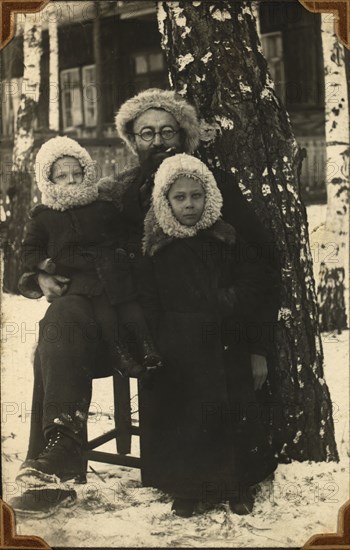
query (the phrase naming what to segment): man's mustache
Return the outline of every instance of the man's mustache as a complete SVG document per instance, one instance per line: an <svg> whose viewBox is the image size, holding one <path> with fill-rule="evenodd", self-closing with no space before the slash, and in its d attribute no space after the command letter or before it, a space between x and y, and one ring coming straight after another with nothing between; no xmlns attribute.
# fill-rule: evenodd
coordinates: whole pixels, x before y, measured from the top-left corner
<svg viewBox="0 0 350 550"><path fill-rule="evenodd" d="M147 152L147 156L144 157L141 163L142 169L143 174L153 174L158 168L165 158L175 155L177 151L176 147L167 147L163 145L158 145L156 146L152 146ZM158 157L157 154L162 153Z"/></svg>
<svg viewBox="0 0 350 550"><path fill-rule="evenodd" d="M176 152L176 148L174 147L167 147L160 145L162 146L154 146L150 148L150 151L152 154L157 153L162 153L171 154Z"/></svg>

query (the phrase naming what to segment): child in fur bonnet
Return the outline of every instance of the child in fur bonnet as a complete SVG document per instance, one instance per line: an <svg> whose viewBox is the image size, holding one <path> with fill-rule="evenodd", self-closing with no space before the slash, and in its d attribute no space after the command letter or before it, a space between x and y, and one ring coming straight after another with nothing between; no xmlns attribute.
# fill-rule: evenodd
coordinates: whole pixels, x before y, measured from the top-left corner
<svg viewBox="0 0 350 550"><path fill-rule="evenodd" d="M71 364L71 373L79 368L86 372L87 382L93 376L105 376L106 365L100 362L99 371L92 374L88 363L95 362L93 338L102 341L109 351L110 367L122 376L136 376L145 382L151 369L160 363L160 358L153 345L130 273L126 253L120 246L122 227L117 209L113 202L99 199L96 167L88 152L75 141L64 136L53 138L43 144L36 157L36 179L38 187L42 194L42 203L32 208L22 248L24 269L30 277L35 273L40 277L46 274L55 275L64 288L62 295L50 306L46 316L60 330L61 337L55 342L43 337L39 351L45 381L57 376L52 396L56 396L58 388L57 383L67 385L66 403L57 403L59 410L55 418L44 418L45 438L58 423L65 434L81 441L81 435L76 436L76 420L87 416L87 403L69 403L69 381L59 380L60 363ZM133 359L123 341L123 334L127 335L126 325L132 330L132 336L136 344L140 361ZM66 335L67 329L63 316L67 308L75 321L71 336ZM26 297L37 298L41 296L36 289L29 290L20 279L19 288ZM32 460L30 466L41 468L41 461ZM41 331L49 330L41 320ZM62 302L63 309L57 308L57 301ZM49 376L46 369L54 369ZM67 402L73 410L66 410Z"/></svg>
<svg viewBox="0 0 350 550"><path fill-rule="evenodd" d="M222 198L212 173L200 160L186 154L178 154L163 161L156 174L151 207L145 219L144 248L144 269L142 302L164 361L164 368L158 372L153 388L140 394L140 411L143 421L141 436L142 476L144 484L153 486L171 494L174 499L172 508L177 515L186 517L226 500L234 513L243 514L252 512L254 502L251 486L263 480L276 469L276 461L256 410L253 423L247 422L247 411L259 407L255 394L250 356L254 353L266 354L266 341L249 341L247 326L257 320L275 280L267 265L261 259L247 260L243 243L232 226L221 220ZM263 385L267 373L262 372L258 389Z"/></svg>

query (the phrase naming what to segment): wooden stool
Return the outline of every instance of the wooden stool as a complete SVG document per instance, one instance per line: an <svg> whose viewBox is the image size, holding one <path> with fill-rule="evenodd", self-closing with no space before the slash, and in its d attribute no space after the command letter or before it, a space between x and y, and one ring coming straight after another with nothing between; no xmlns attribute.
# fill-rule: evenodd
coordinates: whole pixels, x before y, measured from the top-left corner
<svg viewBox="0 0 350 550"><path fill-rule="evenodd" d="M132 435L139 435L139 426L132 426L131 415L130 388L130 379L117 375L113 375L114 411L115 428L87 442L84 446L83 455L87 462L88 460L136 468L140 468L140 457L135 457L127 456L131 450L131 441ZM116 441L117 452L115 453L94 450L113 439L117 440Z"/></svg>

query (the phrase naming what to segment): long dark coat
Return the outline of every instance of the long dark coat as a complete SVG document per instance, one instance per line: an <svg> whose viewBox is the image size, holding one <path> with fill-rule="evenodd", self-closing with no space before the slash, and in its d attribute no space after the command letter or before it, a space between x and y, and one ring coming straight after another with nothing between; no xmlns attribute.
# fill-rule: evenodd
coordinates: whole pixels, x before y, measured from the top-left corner
<svg viewBox="0 0 350 550"><path fill-rule="evenodd" d="M141 418L141 450L143 483L157 487L179 497L210 499L216 501L230 498L238 489L238 484L245 486L259 482L275 469L276 463L259 422L259 408L254 395L247 325L261 314L264 303L276 282L270 270L263 261L247 262L242 251L235 242L235 230L227 224L219 220L210 230L203 231L193 238L173 239L153 230L151 221L146 228L146 256L142 284L143 305L153 325L165 365L155 378L153 388L143 392L143 414ZM236 337L232 338L232 329L236 330Z"/></svg>

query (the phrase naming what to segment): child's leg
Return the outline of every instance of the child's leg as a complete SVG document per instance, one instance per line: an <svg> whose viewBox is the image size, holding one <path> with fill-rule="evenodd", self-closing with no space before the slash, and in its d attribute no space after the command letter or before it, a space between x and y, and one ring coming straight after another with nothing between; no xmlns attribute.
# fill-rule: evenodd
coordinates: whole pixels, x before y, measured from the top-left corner
<svg viewBox="0 0 350 550"><path fill-rule="evenodd" d="M122 375L140 377L145 370L141 365L130 353L125 343L125 331L118 317L116 307L111 305L105 293L100 295L92 297L91 301L95 317L100 329L104 341L109 350L112 370L116 373Z"/></svg>
<svg viewBox="0 0 350 550"><path fill-rule="evenodd" d="M138 301L135 300L119 304L116 307L118 318L124 332L128 332L128 337L131 338L131 343L135 343L139 354L143 360L147 357L154 354L158 355L154 342L145 319L144 313L142 308Z"/></svg>

